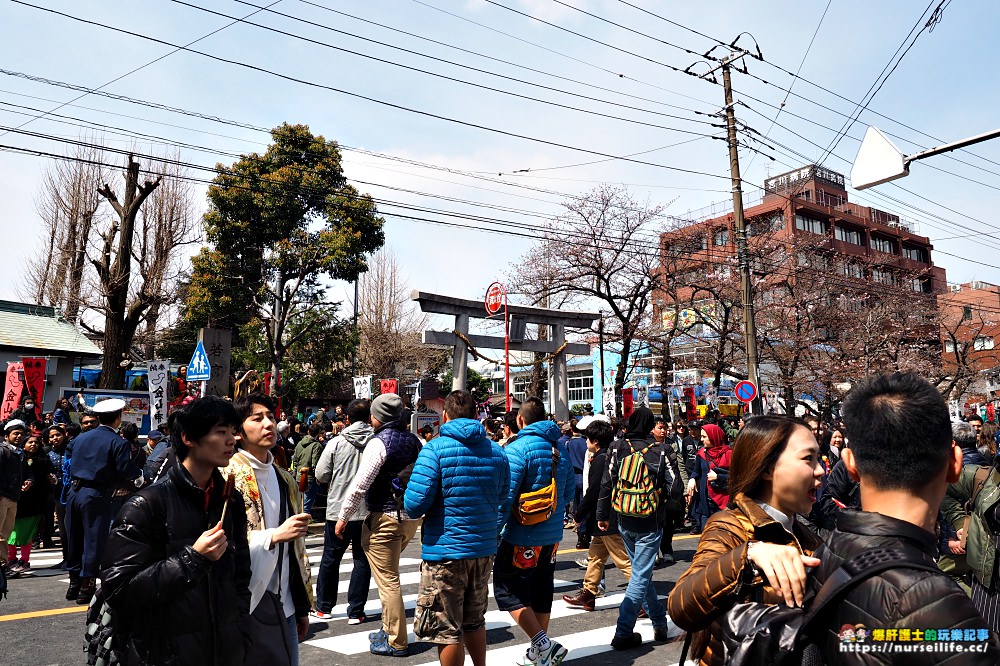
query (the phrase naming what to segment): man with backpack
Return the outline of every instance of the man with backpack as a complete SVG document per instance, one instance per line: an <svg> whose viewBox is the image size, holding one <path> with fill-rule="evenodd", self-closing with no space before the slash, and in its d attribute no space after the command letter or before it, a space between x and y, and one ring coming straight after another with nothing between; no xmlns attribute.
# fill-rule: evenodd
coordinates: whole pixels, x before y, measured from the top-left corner
<svg viewBox="0 0 1000 666"><path fill-rule="evenodd" d="M651 435L655 422L654 414L646 407L637 407L628 420L624 438L613 443L609 455L610 463L603 479L597 509L598 530L607 531L613 510L617 516L619 530L632 564L632 573L620 608L615 634L611 644L615 650L631 649L642 645L641 634L633 632L640 608L645 606L654 628L654 640L664 642L668 640L668 619L664 605L657 596L652 577L667 512L664 496L674 484L664 448L653 440Z"/></svg>
<svg viewBox="0 0 1000 666"><path fill-rule="evenodd" d="M377 586L382 609L382 628L369 635L371 654L387 656L405 656L409 654L405 612L399 581L399 557L415 533L421 521L411 519L402 505L402 494L421 446L417 437L406 430L407 424L402 423L403 401L398 394L386 393L378 396L371 404L371 424L375 431L365 448L358 471L345 496L335 529L336 536L343 540L349 523L365 501L370 514L363 525L362 542Z"/></svg>
<svg viewBox="0 0 1000 666"><path fill-rule="evenodd" d="M522 661L517 662L521 666L558 666L568 654L567 649L547 635L553 597L556 549L563 535L562 522L566 506L572 501L575 491L575 474L566 447L558 443L561 433L558 425L547 419L544 404L534 395L523 402L517 415L518 435L505 448L510 468L510 486L499 515L501 538L494 565L494 596L500 610L507 611L532 641Z"/></svg>
<svg viewBox="0 0 1000 666"><path fill-rule="evenodd" d="M861 483L861 511L842 511L837 516L837 528L814 556L822 560L810 587L815 591L833 577L844 577L844 563L862 554L880 550L892 553L892 568L865 577L863 569L846 572L858 579L833 603L812 635L821 648L826 663L1000 664L1000 647L970 599L954 581L934 567L937 545L934 529L940 505L948 484L957 481L962 470L961 450L953 444L948 408L940 393L929 382L912 373L873 376L856 385L845 399L842 411L851 446L842 452L842 461L850 476ZM847 626L880 635L891 649L884 652L845 651L840 633ZM940 640L945 632L956 651L889 651Z"/></svg>
<svg viewBox="0 0 1000 666"><path fill-rule="evenodd" d="M411 516L423 516L420 594L414 618L414 632L418 639L437 643L441 666L462 665L466 649L474 665L485 665L487 645L485 615L489 598L489 581L498 539L489 527L496 522L499 507L509 493L509 465L503 448L489 438L484 427L476 419L476 403L471 394L462 389L450 393L445 400L440 435L421 448L404 497L405 508Z"/></svg>

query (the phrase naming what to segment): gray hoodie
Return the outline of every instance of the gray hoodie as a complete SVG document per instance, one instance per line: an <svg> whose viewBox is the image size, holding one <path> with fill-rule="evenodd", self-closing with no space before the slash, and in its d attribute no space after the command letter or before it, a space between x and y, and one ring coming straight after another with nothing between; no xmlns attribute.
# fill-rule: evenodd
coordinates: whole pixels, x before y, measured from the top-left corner
<svg viewBox="0 0 1000 666"><path fill-rule="evenodd" d="M357 473L365 446L374 433L373 429L369 424L359 421L349 425L336 437L327 443L320 457L315 470L317 480L323 484L328 484L326 517L327 521L337 521L343 503L347 495L347 490ZM354 516L353 520L364 520L367 516L367 508L363 507Z"/></svg>

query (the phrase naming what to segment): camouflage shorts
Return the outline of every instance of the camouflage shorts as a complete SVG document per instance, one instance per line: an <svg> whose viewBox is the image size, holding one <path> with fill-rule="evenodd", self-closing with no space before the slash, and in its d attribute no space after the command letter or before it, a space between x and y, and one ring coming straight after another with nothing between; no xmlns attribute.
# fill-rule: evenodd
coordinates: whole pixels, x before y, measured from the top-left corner
<svg viewBox="0 0 1000 666"><path fill-rule="evenodd" d="M458 644L461 640L463 633L478 630L485 626L485 617L489 596L488 585L492 568L493 556L472 559L440 561L436 562L422 561L420 569L421 579L414 620L414 634L418 640L440 644Z"/></svg>

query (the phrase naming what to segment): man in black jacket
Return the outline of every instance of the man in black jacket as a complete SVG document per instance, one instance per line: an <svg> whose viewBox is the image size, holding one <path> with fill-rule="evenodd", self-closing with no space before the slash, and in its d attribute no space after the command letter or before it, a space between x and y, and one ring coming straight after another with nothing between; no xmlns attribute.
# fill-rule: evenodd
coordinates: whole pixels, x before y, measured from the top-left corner
<svg viewBox="0 0 1000 666"><path fill-rule="evenodd" d="M595 610L595 601L601 592L600 587L607 559L611 558L627 580L631 578L631 563L617 527L617 519L612 511L607 529L594 532L589 547L586 572L581 591L574 595L564 595L563 599L567 604L589 611ZM613 439L613 428L605 415L591 417L585 416L578 425L583 425L589 453L593 456L590 462L586 489L574 517L577 523L594 519L603 478L608 468L608 448Z"/></svg>
<svg viewBox="0 0 1000 666"><path fill-rule="evenodd" d="M230 498L223 518L225 481L217 468L227 465L236 447L235 430L241 420L231 403L216 397L198 398L176 414L179 431L171 443L178 462L161 481L136 493L126 501L115 521L105 550L102 570L103 590L109 604L117 613L115 620L118 656L122 665L155 664L243 666L249 642L250 562L244 502L238 491Z"/></svg>
<svg viewBox="0 0 1000 666"><path fill-rule="evenodd" d="M843 417L849 434L850 448L843 451L842 461L850 476L860 482L862 511L842 511L837 517L837 528L815 555L822 560L811 584L816 590L847 560L861 552L882 548L902 551L902 559L933 564L938 550L934 532L939 506L948 483L957 480L962 469L960 450L953 445L948 408L939 392L919 376L909 373L870 377L855 386L843 403ZM987 627L968 596L948 576L901 566L861 581L847 593L823 622L822 647L826 664L1000 664L1000 646L988 630L982 639L977 632ZM846 626L873 638L863 646L843 642L839 632ZM937 642L943 632L948 632L951 645L932 645L928 641ZM948 651L923 651L928 647L948 647Z"/></svg>

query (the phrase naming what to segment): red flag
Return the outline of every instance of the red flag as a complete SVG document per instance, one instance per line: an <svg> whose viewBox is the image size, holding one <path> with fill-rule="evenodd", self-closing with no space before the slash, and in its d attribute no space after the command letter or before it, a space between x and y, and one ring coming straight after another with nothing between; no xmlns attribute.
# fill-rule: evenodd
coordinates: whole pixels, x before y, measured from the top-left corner
<svg viewBox="0 0 1000 666"><path fill-rule="evenodd" d="M623 415L626 419L630 417L634 410L634 389L623 389L622 393Z"/></svg>
<svg viewBox="0 0 1000 666"><path fill-rule="evenodd" d="M11 414L19 407L23 389L23 382L20 375L24 367L21 362L12 363L8 362L8 367L7 372L2 405L0 405L0 419L4 420L9 419Z"/></svg>
<svg viewBox="0 0 1000 666"><path fill-rule="evenodd" d="M42 401L44 397L45 383L45 371L47 362L45 358L23 358L24 382L26 388L35 401L36 418L40 419L42 412Z"/></svg>
<svg viewBox="0 0 1000 666"><path fill-rule="evenodd" d="M384 394L391 393L398 394L398 379L380 379L380 394Z"/></svg>

